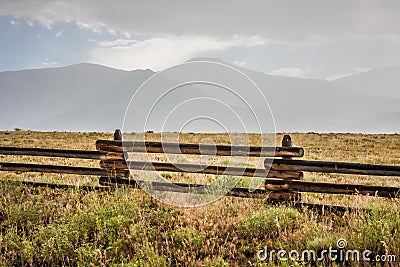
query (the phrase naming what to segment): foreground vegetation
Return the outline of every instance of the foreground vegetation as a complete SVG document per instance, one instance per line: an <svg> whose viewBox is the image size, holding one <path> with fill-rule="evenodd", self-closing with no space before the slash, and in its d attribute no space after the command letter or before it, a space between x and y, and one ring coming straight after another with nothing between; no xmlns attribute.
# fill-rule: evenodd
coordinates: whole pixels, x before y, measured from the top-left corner
<svg viewBox="0 0 400 267"><path fill-rule="evenodd" d="M209 205L197 208L176 208L157 202L141 190L122 188L104 192L94 191L85 191L76 188L66 189L35 188L1 182L0 187L0 266L52 266L56 265L77 266L293 266L303 265L302 261L259 261L256 253L267 246L269 250L312 250L319 251L337 246L337 239L347 239L347 249L371 250L374 254L397 255L396 262L380 263L384 265L398 266L400 259L400 201L362 196L325 196L317 194L304 194L302 200L313 203L331 203L356 207L361 206L369 209L340 213L304 208L294 208L290 204L272 205L261 199L249 199L226 197ZM294 144L305 148L307 159L354 161L369 163L400 164L400 135L310 134L291 134ZM111 139L113 135L105 133L42 133L26 131L0 132L0 145L65 148L74 149L94 149L95 139ZM97 184L96 177L84 177L68 175L48 175L37 173L5 173L0 173L0 179L26 180L93 185ZM358 183L400 186L399 178L392 178L333 175L309 173L304 179L345 183ZM6 156L0 156L0 161L33 162L74 165L79 162L74 160ZM226 137L221 135L201 135L185 134L180 140L187 142L198 142L207 137L222 143L227 143ZM343 265L344 263L325 260L316 265ZM350 261L346 263L354 266L367 265L367 262ZM85 161L84 166L98 166L96 161ZM158 140L160 135L150 134L149 140ZM256 145L256 136L250 140Z"/></svg>

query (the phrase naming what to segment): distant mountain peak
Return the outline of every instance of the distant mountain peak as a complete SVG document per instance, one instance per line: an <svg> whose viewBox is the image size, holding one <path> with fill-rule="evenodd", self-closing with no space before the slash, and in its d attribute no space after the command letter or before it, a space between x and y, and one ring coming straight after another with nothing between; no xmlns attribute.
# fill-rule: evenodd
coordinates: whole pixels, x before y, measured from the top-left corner
<svg viewBox="0 0 400 267"><path fill-rule="evenodd" d="M185 62L203 61L207 61L220 63L229 65L233 65L232 64L224 61L218 58L210 57L197 57L190 59Z"/></svg>
<svg viewBox="0 0 400 267"><path fill-rule="evenodd" d="M83 63L78 63L62 67L60 68L73 69L83 70L92 69L100 69L118 71L127 72L126 70L118 69L106 66L99 64L94 63L82 62Z"/></svg>

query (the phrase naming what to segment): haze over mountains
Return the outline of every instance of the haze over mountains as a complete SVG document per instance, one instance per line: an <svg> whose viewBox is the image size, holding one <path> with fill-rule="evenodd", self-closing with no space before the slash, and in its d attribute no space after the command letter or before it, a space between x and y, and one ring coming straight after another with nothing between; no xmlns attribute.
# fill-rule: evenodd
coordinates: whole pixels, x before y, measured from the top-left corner
<svg viewBox="0 0 400 267"><path fill-rule="evenodd" d="M116 128L121 128L127 106L135 90L155 72L149 70L124 71L87 63L83 63L66 67L31 70L0 72L0 130L8 130L16 128L52 131L112 131ZM239 68L255 81L270 104L276 124L277 131L282 132L358 132L389 133L400 132L400 66L374 70L332 81L293 78L270 75L257 71ZM174 98L176 103L159 107L167 114L173 105L192 97L204 96L213 97L213 91L203 86L185 88L183 93ZM195 130L207 132L220 131L205 124L199 124ZM206 110L211 114L216 113L222 118L226 113L211 105ZM235 108L235 102L227 99L227 103L242 116L242 120L246 121L246 113L241 113L240 108ZM204 106L194 104L182 112L187 115L194 109L204 109ZM243 131L239 124L232 123L229 131ZM132 124L130 131L143 131L143 126L139 120L137 128ZM251 98L246 88L240 88L238 94ZM158 93L150 88L146 93L151 98ZM253 109L266 109L262 105L254 104ZM168 131L180 131L179 127L171 126ZM159 131L150 124L148 130ZM249 126L250 131L256 129ZM140 111L140 102L137 107Z"/></svg>

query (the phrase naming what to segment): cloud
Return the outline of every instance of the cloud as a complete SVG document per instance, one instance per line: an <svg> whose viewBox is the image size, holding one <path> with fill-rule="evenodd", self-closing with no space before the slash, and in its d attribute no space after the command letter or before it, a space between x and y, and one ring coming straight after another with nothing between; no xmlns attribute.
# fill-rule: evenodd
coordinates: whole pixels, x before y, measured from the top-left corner
<svg viewBox="0 0 400 267"><path fill-rule="evenodd" d="M43 66L54 66L58 65L58 62L54 61L50 61L48 58L44 58L44 59L42 63Z"/></svg>
<svg viewBox="0 0 400 267"><path fill-rule="evenodd" d="M112 41L102 42L98 42L97 46L91 53L92 62L117 68L129 70L150 68L157 71L184 62L205 52L212 51L217 51L236 46L255 46L263 44L257 37L250 38L250 42L240 36L236 36L230 40L224 41L212 38L199 37L193 36L166 36L162 37L156 37L140 41L125 39L119 39Z"/></svg>
<svg viewBox="0 0 400 267"><path fill-rule="evenodd" d="M277 69L270 72L269 74L274 75L280 76L295 77L300 78L304 77L305 72L301 69L296 67L282 67L284 68Z"/></svg>
<svg viewBox="0 0 400 267"><path fill-rule="evenodd" d="M133 40L127 39L115 39L117 40L109 41L102 41L98 42L98 46L103 47L118 47L129 46L137 41Z"/></svg>
<svg viewBox="0 0 400 267"><path fill-rule="evenodd" d="M370 71L371 69L372 68L361 67L357 67L354 69L356 73L360 73Z"/></svg>
<svg viewBox="0 0 400 267"><path fill-rule="evenodd" d="M60 31L56 33L55 38L57 38L61 36L62 36L62 35L64 31L64 29L60 30Z"/></svg>
<svg viewBox="0 0 400 267"><path fill-rule="evenodd" d="M12 20L11 19L10 24L15 25L20 25L20 22L16 20Z"/></svg>
<svg viewBox="0 0 400 267"><path fill-rule="evenodd" d="M246 61L241 61L237 60L233 62L233 64L238 66L241 67L245 66L247 63Z"/></svg>
<svg viewBox="0 0 400 267"><path fill-rule="evenodd" d="M325 78L326 80L331 81L336 80L347 77L357 74L370 71L371 69L372 68L359 67L355 67L352 72L337 74L331 75Z"/></svg>
<svg viewBox="0 0 400 267"><path fill-rule="evenodd" d="M54 1L50 0L37 1L33 0L19 1L4 1L0 7L0 14L26 18L35 20L49 27L58 21L74 22L83 27L98 31L102 28L106 28L110 33L117 32L159 35L193 35L206 36L222 39L236 35L247 37L252 36L258 36L263 40L272 40L276 42L285 42L294 44L329 40L345 35L374 36L391 36L391 38L400 38L400 2L395 0L389 1L364 1L360 0L346 1L322 1L318 0L298 1L283 0L279 1L214 1L210 0L198 1L183 1L178 0L164 1L101 1L89 0L85 1L71 0Z"/></svg>

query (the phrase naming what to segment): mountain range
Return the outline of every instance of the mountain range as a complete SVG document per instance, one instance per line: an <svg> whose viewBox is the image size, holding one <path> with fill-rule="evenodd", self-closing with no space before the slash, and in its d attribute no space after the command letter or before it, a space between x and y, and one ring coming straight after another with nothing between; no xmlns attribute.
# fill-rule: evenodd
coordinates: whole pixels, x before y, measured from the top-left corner
<svg viewBox="0 0 400 267"><path fill-rule="evenodd" d="M125 71L88 63L82 63L64 67L28 70L0 72L0 130L7 130L18 128L35 130L58 131L112 131L117 128L122 128L125 112L132 96L145 81L156 73L151 70L143 70ZM366 72L331 81L274 76L258 71L236 67L242 72L252 79L258 86L270 105L277 132L351 132L374 133L400 133L400 67L389 67ZM143 126L145 114L139 113L151 105L161 92L152 86L144 89L141 100L135 104L136 120L124 127L128 131L161 130L158 126L167 115L187 99L195 98L210 99L214 97L226 100L227 106L232 107L231 112L220 105L209 104L206 109L202 103L188 103L164 130L173 131L183 130L178 126L188 118L206 110L208 115L217 114L219 119L230 121L228 130L239 132L243 131L240 125L229 118L228 112L238 113L244 122L251 121L250 115L244 111L240 105L209 85L195 85L182 90L160 107L154 123ZM263 103L244 86L238 89L238 95L248 98L254 111L265 110ZM210 132L222 130L207 123L200 123L187 130ZM167 80L160 79L157 85L169 84ZM257 127L249 126L250 131L257 131Z"/></svg>

